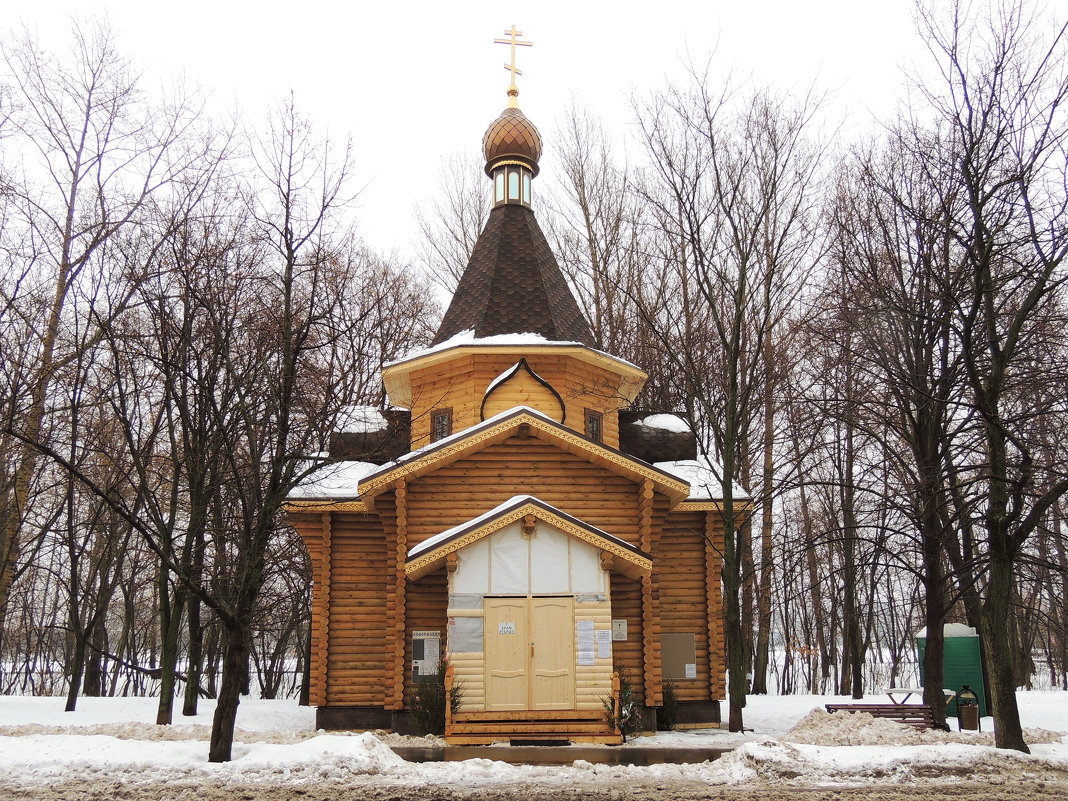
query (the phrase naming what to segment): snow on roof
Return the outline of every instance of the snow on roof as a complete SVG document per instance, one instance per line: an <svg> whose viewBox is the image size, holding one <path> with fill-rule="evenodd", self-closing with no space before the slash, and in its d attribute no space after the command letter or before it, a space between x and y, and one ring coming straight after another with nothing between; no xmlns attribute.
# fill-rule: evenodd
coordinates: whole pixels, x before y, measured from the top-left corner
<svg viewBox="0 0 1068 801"><path fill-rule="evenodd" d="M654 467L671 474L690 484L690 494L687 500L721 500L723 496L722 467L706 457L700 457L695 460L680 460L654 463ZM732 483L732 497L736 500L751 500L751 496L738 484Z"/></svg>
<svg viewBox="0 0 1068 801"><path fill-rule="evenodd" d="M431 537L410 549L407 557L413 557L425 551L431 550L441 543L447 540L461 530L476 526L490 519L498 514L535 499L533 495L526 494L513 496L492 509L478 516Z"/></svg>
<svg viewBox="0 0 1068 801"><path fill-rule="evenodd" d="M386 472L404 463L418 458L428 452L434 451L492 426L504 418L512 415L518 411L526 412L550 422L559 425L556 421L542 412L527 406L516 406L500 412L471 427L463 429L443 438L439 439L401 456L394 460L378 466L374 473Z"/></svg>
<svg viewBox="0 0 1068 801"><path fill-rule="evenodd" d="M335 431L342 433L370 433L384 430L388 428L389 422L378 407L370 406L351 405L343 407L339 413Z"/></svg>
<svg viewBox="0 0 1068 801"><path fill-rule="evenodd" d="M408 553L409 558L433 549L461 532L470 530L495 517L529 502L533 502L562 518L575 521L599 533L599 535L632 551L636 550L634 546L621 539L602 530L530 494L515 495L487 512L431 537L410 549Z"/></svg>
<svg viewBox="0 0 1068 801"><path fill-rule="evenodd" d="M618 356L594 349L578 341L562 340L550 340L539 334L531 332L502 334L476 338L473 328L458 333L441 343L428 347L414 349L396 359L385 364L385 368L447 350L467 345L486 346L561 346L580 347L608 357L618 362L640 370L636 365Z"/></svg>
<svg viewBox="0 0 1068 801"><path fill-rule="evenodd" d="M691 429L688 423L678 415L667 413L651 414L635 421L634 424L648 428L654 428L669 431L675 433L690 433Z"/></svg>
<svg viewBox="0 0 1068 801"><path fill-rule="evenodd" d="M414 349L393 361L386 363L386 367L456 347L475 344L480 345L572 345L581 346L583 343L566 341L552 341L539 334L533 332L502 334L487 337L477 338L473 329L467 329L436 345Z"/></svg>
<svg viewBox="0 0 1068 801"><path fill-rule="evenodd" d="M943 628L943 638L964 637L978 637L976 629L960 623L946 623ZM926 639L927 633L927 627L923 627L915 636Z"/></svg>
<svg viewBox="0 0 1068 801"><path fill-rule="evenodd" d="M287 500L334 500L346 498L357 498L358 482L379 468L378 464L351 460L324 464L298 484L287 496Z"/></svg>

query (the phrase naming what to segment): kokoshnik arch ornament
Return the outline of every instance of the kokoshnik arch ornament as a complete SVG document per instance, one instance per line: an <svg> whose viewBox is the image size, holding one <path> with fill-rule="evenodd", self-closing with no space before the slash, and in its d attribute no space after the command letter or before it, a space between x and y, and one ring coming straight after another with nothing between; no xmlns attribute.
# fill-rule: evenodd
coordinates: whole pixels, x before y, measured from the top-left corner
<svg viewBox="0 0 1068 801"><path fill-rule="evenodd" d="M331 440L332 463L292 494L286 506L312 560L311 701L317 708L317 727L411 729L407 698L433 668L427 653L447 656L450 681L463 684L461 709L447 718L449 743L482 743L511 738L619 743L621 733L606 719L603 702L617 690L616 675L626 671L648 710L644 725L655 728L665 680L674 681L681 722L717 722L725 687L720 578L722 521L715 467L697 460L695 437L675 420L661 431L664 415L629 408L647 377L639 367L593 347L593 337L534 215L531 192L542 150L541 134L519 109L515 49L531 45L513 25L496 43L510 46L508 103L482 139L494 205L432 344L384 367L382 378L392 407L352 413L349 419L382 421L380 427L338 431ZM432 432L431 421L447 411L452 432ZM585 427L591 416L600 422L595 437Z"/></svg>

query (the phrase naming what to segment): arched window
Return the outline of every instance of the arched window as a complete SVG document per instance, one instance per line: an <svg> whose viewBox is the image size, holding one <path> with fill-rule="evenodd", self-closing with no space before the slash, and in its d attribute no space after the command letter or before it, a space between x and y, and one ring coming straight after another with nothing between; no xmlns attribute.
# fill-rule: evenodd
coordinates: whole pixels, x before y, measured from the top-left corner
<svg viewBox="0 0 1068 801"><path fill-rule="evenodd" d="M500 202L504 200L504 176L503 171L497 173L495 183L495 202Z"/></svg>
<svg viewBox="0 0 1068 801"><path fill-rule="evenodd" d="M529 205L531 201L531 178L529 174L524 172L523 177L523 202Z"/></svg>
<svg viewBox="0 0 1068 801"><path fill-rule="evenodd" d="M511 200L519 200L519 175L517 171L509 170L508 175L508 198Z"/></svg>

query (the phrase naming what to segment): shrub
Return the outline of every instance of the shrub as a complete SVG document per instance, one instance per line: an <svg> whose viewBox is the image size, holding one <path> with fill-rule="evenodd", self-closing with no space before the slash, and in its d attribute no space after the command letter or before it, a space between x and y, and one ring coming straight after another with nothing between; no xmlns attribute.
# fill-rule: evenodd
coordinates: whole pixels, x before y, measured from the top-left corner
<svg viewBox="0 0 1068 801"><path fill-rule="evenodd" d="M679 711L678 700L674 683L670 681L666 681L663 685L663 698L662 707L658 710L657 717L657 725L658 729L667 731L674 730L678 722Z"/></svg>
<svg viewBox="0 0 1068 801"><path fill-rule="evenodd" d="M603 703L606 713L606 721L610 727L618 727L625 743L628 735L636 734L642 730L643 722L642 717L643 705L637 697L625 671L619 674L619 713L617 718L615 711L614 703L611 696L604 699Z"/></svg>
<svg viewBox="0 0 1068 801"><path fill-rule="evenodd" d="M446 661L442 660L438 665L435 675L426 677L415 683L408 694L408 703L415 729L421 734L444 734L446 718L445 711L446 698L445 681ZM462 688L460 682L454 680L450 700L451 714L456 714L462 702Z"/></svg>

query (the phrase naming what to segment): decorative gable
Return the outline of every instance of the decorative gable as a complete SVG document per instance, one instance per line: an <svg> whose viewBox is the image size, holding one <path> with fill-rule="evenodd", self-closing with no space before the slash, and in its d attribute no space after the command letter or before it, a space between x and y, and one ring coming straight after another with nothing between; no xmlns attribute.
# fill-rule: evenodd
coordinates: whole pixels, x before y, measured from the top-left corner
<svg viewBox="0 0 1068 801"><path fill-rule="evenodd" d="M566 422L566 408L562 398L555 388L530 368L525 357L520 359L514 366L500 375L489 385L484 396L480 411L480 421L519 406L532 408L561 423Z"/></svg>
<svg viewBox="0 0 1068 801"><path fill-rule="evenodd" d="M417 579L442 566L450 555L466 550L467 554L457 559L455 573L467 593L504 594L604 592L602 572L610 567L633 577L648 576L653 562L643 551L532 496L515 496L486 513L428 539L410 550L404 567L409 579Z"/></svg>

